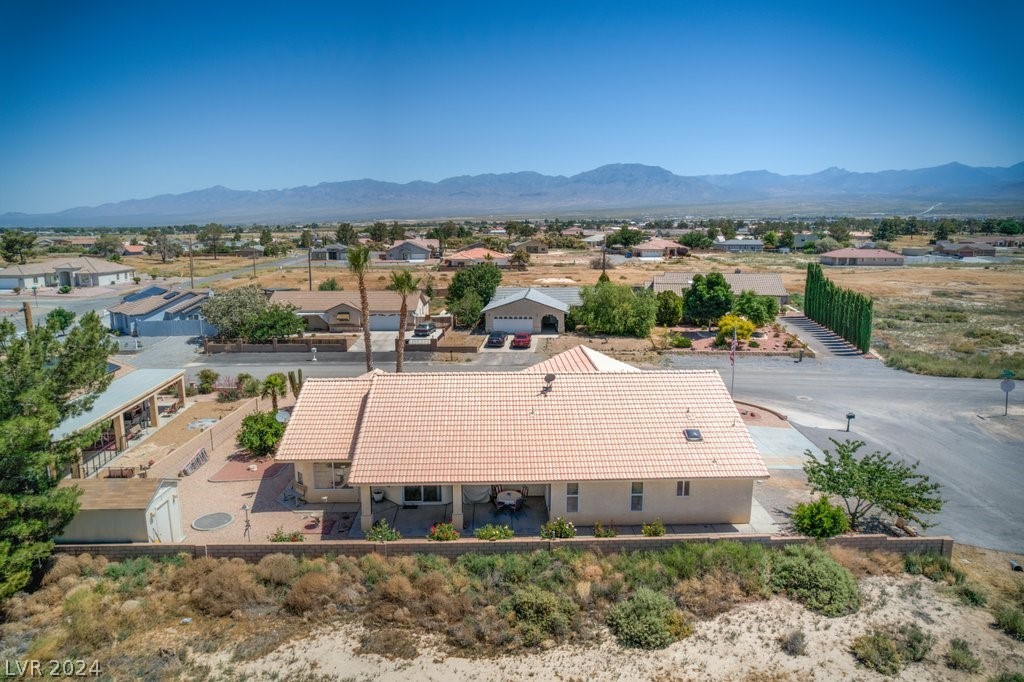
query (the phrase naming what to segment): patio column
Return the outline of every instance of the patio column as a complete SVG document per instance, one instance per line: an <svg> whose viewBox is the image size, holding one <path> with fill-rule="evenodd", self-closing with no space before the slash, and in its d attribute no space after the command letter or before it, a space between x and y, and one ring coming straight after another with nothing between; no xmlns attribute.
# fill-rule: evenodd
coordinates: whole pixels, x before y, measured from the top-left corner
<svg viewBox="0 0 1024 682"><path fill-rule="evenodd" d="M155 392L148 398L149 405L150 421L150 426L153 428L159 428L160 424L160 419L158 410L157 395Z"/></svg>
<svg viewBox="0 0 1024 682"><path fill-rule="evenodd" d="M184 375L177 380L175 385L179 397L176 407L179 408L184 408L186 404L186 385Z"/></svg>
<svg viewBox="0 0 1024 682"><path fill-rule="evenodd" d="M124 415L123 411L118 411L116 415L113 418L113 427L115 439L115 448L119 451L126 449L127 443L125 437L125 432Z"/></svg>
<svg viewBox="0 0 1024 682"><path fill-rule="evenodd" d="M452 495L453 509L451 522L455 529L460 530L464 528L463 497L462 488L461 484L453 484L452 489Z"/></svg>
<svg viewBox="0 0 1024 682"><path fill-rule="evenodd" d="M367 532L372 529L373 523L372 503L371 488L368 486L359 486L361 516L360 514L360 524L362 531Z"/></svg>

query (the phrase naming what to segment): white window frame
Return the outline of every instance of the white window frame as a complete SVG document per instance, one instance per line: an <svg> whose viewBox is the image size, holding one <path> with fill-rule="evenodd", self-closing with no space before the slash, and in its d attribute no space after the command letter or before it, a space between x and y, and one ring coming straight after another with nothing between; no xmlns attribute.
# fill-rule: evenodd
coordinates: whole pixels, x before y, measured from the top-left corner
<svg viewBox="0 0 1024 682"><path fill-rule="evenodd" d="M641 481L635 481L630 483L630 512L642 512L644 509L644 483ZM634 503L639 498L639 508L635 508ZM639 491L636 490L639 486Z"/></svg>
<svg viewBox="0 0 1024 682"><path fill-rule="evenodd" d="M566 482L566 513L579 513L579 488L580 484L577 482ZM570 502L572 502L575 508L571 508Z"/></svg>
<svg viewBox="0 0 1024 682"><path fill-rule="evenodd" d="M677 481L676 496L679 497L690 497L690 480L684 480L682 481Z"/></svg>
<svg viewBox="0 0 1024 682"><path fill-rule="evenodd" d="M336 490L348 487L347 478L350 468L347 463L333 462L313 462L313 482L314 490ZM331 485L328 487L320 487L321 478L324 474L324 466L330 467L330 475Z"/></svg>

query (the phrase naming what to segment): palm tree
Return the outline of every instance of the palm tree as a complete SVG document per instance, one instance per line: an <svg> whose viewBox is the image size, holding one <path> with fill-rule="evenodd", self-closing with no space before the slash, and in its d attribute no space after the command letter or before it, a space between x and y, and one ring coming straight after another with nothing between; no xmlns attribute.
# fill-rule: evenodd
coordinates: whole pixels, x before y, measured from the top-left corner
<svg viewBox="0 0 1024 682"><path fill-rule="evenodd" d="M404 350L407 315L408 311L407 298L419 290L421 279L413 276L409 270L403 270L390 272L391 288L401 296L400 311L400 321L396 360L396 373L402 372L404 359Z"/></svg>
<svg viewBox="0 0 1024 682"><path fill-rule="evenodd" d="M372 347L369 320L370 313L365 280L365 276L370 264L370 252L367 246L354 246L348 250L347 255L350 270L357 275L360 296L362 321L367 372L373 371Z"/></svg>
<svg viewBox="0 0 1024 682"><path fill-rule="evenodd" d="M261 397L265 398L270 396L274 411L278 411L278 398L287 396L287 380L284 374L278 373L274 373L267 376L262 384Z"/></svg>

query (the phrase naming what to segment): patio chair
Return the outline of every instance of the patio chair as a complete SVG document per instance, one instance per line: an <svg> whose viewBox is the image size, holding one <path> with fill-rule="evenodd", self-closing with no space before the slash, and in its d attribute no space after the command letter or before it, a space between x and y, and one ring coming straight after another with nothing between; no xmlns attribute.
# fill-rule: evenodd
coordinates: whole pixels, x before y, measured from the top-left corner
<svg viewBox="0 0 1024 682"><path fill-rule="evenodd" d="M522 510L525 504L525 497L520 497L516 499L514 504L513 511L517 512Z"/></svg>
<svg viewBox="0 0 1024 682"><path fill-rule="evenodd" d="M521 494L524 499L528 497L528 488L527 486L523 486L521 490Z"/></svg>

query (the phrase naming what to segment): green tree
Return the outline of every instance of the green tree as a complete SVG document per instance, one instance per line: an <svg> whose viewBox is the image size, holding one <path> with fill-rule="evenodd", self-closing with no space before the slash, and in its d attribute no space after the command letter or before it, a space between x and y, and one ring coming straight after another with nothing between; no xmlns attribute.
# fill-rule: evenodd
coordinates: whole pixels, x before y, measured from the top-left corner
<svg viewBox="0 0 1024 682"><path fill-rule="evenodd" d="M233 241L237 242L241 242L243 238L243 234L241 230L236 229L234 233L233 234Z"/></svg>
<svg viewBox="0 0 1024 682"><path fill-rule="evenodd" d="M452 314L458 324L466 326L474 327L478 322L483 309L484 305L476 291L471 289L466 291L461 298L448 305L449 312Z"/></svg>
<svg viewBox="0 0 1024 682"><path fill-rule="evenodd" d="M270 229L265 228L260 231L259 244L265 247L265 248L273 244L273 235Z"/></svg>
<svg viewBox="0 0 1024 682"><path fill-rule="evenodd" d="M370 250L365 246L352 246L347 253L349 268L357 277L361 307L362 330L364 339L366 368L368 373L373 370L371 335L369 324L370 312L366 284L366 275L370 265Z"/></svg>
<svg viewBox="0 0 1024 682"><path fill-rule="evenodd" d="M77 449L93 442L98 434L95 429L53 442L49 433L63 421L90 409L99 395L107 388L113 376L107 372L107 358L116 348L96 314L89 311L63 340L58 340L51 325L38 327L30 334L18 338L14 325L8 319L0 320L0 602L23 588L51 553L54 538L62 532L78 510L78 488L56 488L59 480L51 472L61 472L74 461Z"/></svg>
<svg viewBox="0 0 1024 682"><path fill-rule="evenodd" d="M278 399L287 396L287 377L282 373L272 373L267 376L262 383L260 394L262 398L270 397L274 411L278 411Z"/></svg>
<svg viewBox="0 0 1024 682"><path fill-rule="evenodd" d="M304 229L300 234L298 241L298 246L302 248L308 249L312 247L314 239L312 230L308 229Z"/></svg>
<svg viewBox="0 0 1024 682"><path fill-rule="evenodd" d="M734 336L734 330L736 339L745 341L750 339L755 329L754 323L742 317L731 314L727 314L720 317L717 322L719 330L716 336L716 343L720 345L730 342Z"/></svg>
<svg viewBox="0 0 1024 682"><path fill-rule="evenodd" d="M201 228L197 235L197 239L206 245L213 253L215 261L216 260L220 245L224 238L225 232L225 228L221 225L214 223L209 223Z"/></svg>
<svg viewBox="0 0 1024 682"><path fill-rule="evenodd" d="M525 269L530 261L530 254L524 249L520 248L515 251L510 258L510 263L520 269Z"/></svg>
<svg viewBox="0 0 1024 682"><path fill-rule="evenodd" d="M123 242L118 235L111 233L104 233L97 238L91 250L95 254L105 257L109 257L115 255L119 255L124 248Z"/></svg>
<svg viewBox="0 0 1024 682"><path fill-rule="evenodd" d="M793 249L795 240L794 232L790 229L786 229L779 238L778 245L780 247Z"/></svg>
<svg viewBox="0 0 1024 682"><path fill-rule="evenodd" d="M770 296L760 296L750 290L742 292L733 299L732 312L748 319L757 327L762 327L772 322L778 313L778 307L777 298Z"/></svg>
<svg viewBox="0 0 1024 682"><path fill-rule="evenodd" d="M726 281L721 273L713 272L705 276L699 273L694 276L691 286L685 293L683 313L685 318L698 325L706 325L709 329L711 324L725 314L732 308L733 296L730 285Z"/></svg>
<svg viewBox="0 0 1024 682"><path fill-rule="evenodd" d="M897 519L912 521L924 528L934 525L924 521L920 516L940 512L944 501L939 497L940 484L929 482L929 477L917 473L918 463L908 465L900 460L894 460L891 453L882 454L878 450L859 459L855 453L866 444L861 441L839 441L829 438L835 447L835 455L825 449L823 459L819 460L809 449L804 452L809 459L803 467L813 493L819 492L842 498L847 510L851 528L856 530L869 513L876 509Z"/></svg>
<svg viewBox="0 0 1024 682"><path fill-rule="evenodd" d="M241 336L257 343L264 343L273 339L280 339L297 334L305 329L305 321L295 313L296 307L292 305L268 304L243 326L241 330Z"/></svg>
<svg viewBox="0 0 1024 682"><path fill-rule="evenodd" d="M389 228L388 239L391 243L406 239L406 232L404 226L400 225L397 221L393 221Z"/></svg>
<svg viewBox="0 0 1024 682"><path fill-rule="evenodd" d="M36 239L36 235L31 233L20 230L4 230L0 232L0 253L6 262L16 262L25 265L27 256L31 254L33 245Z"/></svg>
<svg viewBox="0 0 1024 682"><path fill-rule="evenodd" d="M772 230L770 230L764 234L762 238L765 246L771 248L776 248L778 245L778 240L779 238L776 232Z"/></svg>
<svg viewBox="0 0 1024 682"><path fill-rule="evenodd" d="M902 233L903 223L903 218L885 218L876 226L872 233L872 239L875 241L893 241Z"/></svg>
<svg viewBox="0 0 1024 682"><path fill-rule="evenodd" d="M348 245L357 242L357 234L351 223L341 223L336 230L335 235L337 242L343 244Z"/></svg>
<svg viewBox="0 0 1024 682"><path fill-rule="evenodd" d="M324 281L319 283L318 288L319 291L338 291L342 289L335 277L330 277Z"/></svg>
<svg viewBox="0 0 1024 682"><path fill-rule="evenodd" d="M830 225L827 230L827 235L837 242L841 244L849 242L851 230L845 223L837 222Z"/></svg>
<svg viewBox="0 0 1024 682"><path fill-rule="evenodd" d="M147 232L147 243L144 248L147 254L152 255L160 255L162 263L166 263L169 258L173 259L181 255L183 250L180 244L172 239L171 235L164 230L156 229L152 229Z"/></svg>
<svg viewBox="0 0 1024 682"><path fill-rule="evenodd" d="M609 246L621 245L625 248L630 248L639 244L645 241L646 237L643 231L623 226L618 230L609 235L606 239L606 245Z"/></svg>
<svg viewBox="0 0 1024 682"><path fill-rule="evenodd" d="M244 337L245 333L270 303L259 287L252 284L216 294L210 297L202 306L203 317L212 325L217 327L220 338L230 339Z"/></svg>
<svg viewBox="0 0 1024 682"><path fill-rule="evenodd" d="M712 240L708 239L705 234L698 230L693 230L685 234L679 239L679 243L691 249L709 249L712 245Z"/></svg>
<svg viewBox="0 0 1024 682"><path fill-rule="evenodd" d="M387 241L390 233L390 229L386 222L377 221L370 226L367 231L370 238L373 242L383 243Z"/></svg>
<svg viewBox="0 0 1024 682"><path fill-rule="evenodd" d="M955 226L952 221L945 219L941 219L936 225L934 233L934 239L937 241L944 241L949 240L955 230Z"/></svg>
<svg viewBox="0 0 1024 682"><path fill-rule="evenodd" d="M256 456L262 457L272 455L276 450L285 430L285 425L276 420L276 406L274 411L253 413L243 418L241 426L236 438L237 445Z"/></svg>
<svg viewBox="0 0 1024 682"><path fill-rule="evenodd" d="M45 319L48 326L52 325L55 330L61 333L65 332L71 325L77 315L72 311L59 307L52 310L47 314Z"/></svg>
<svg viewBox="0 0 1024 682"><path fill-rule="evenodd" d="M825 237L818 240L813 243L813 248L816 253L826 253L841 248L843 245L832 237Z"/></svg>
<svg viewBox="0 0 1024 682"><path fill-rule="evenodd" d="M657 294L658 308L656 320L658 325L667 326L674 326L679 324L682 318L683 304L683 299L673 291L662 291Z"/></svg>
<svg viewBox="0 0 1024 682"><path fill-rule="evenodd" d="M648 336L656 321L658 309L658 301L650 290L635 291L631 286L606 283L590 287L582 287L580 292L582 303L573 312L577 323L586 327L589 333L633 336L641 338Z"/></svg>
<svg viewBox="0 0 1024 682"><path fill-rule="evenodd" d="M496 266L490 263L482 263L458 271L453 278L448 288L447 301L450 305L462 299L468 291L473 290L477 295L484 306L489 303L501 281L502 275L501 270Z"/></svg>
<svg viewBox="0 0 1024 682"><path fill-rule="evenodd" d="M400 310L400 320L396 353L396 373L401 373L403 369L405 344L406 323L408 312L408 297L418 292L420 287L421 279L415 276L408 270L400 270L390 272L390 289L401 295Z"/></svg>

